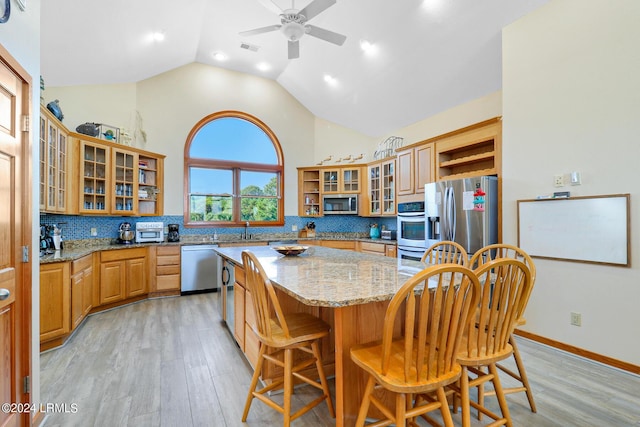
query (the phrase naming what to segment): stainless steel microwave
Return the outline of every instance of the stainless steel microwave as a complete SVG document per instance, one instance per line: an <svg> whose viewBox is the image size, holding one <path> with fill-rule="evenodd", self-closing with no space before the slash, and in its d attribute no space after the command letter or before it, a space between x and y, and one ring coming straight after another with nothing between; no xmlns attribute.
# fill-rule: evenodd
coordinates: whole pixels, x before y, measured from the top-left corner
<svg viewBox="0 0 640 427"><path fill-rule="evenodd" d="M349 195L342 195L339 194L335 195L323 195L323 211L325 215L330 214L358 214L358 195L353 194Z"/></svg>

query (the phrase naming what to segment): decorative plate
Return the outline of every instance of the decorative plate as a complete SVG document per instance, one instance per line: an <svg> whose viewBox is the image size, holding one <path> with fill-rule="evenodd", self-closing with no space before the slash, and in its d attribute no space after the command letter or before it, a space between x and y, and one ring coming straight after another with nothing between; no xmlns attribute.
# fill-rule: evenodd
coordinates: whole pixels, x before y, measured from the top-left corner
<svg viewBox="0 0 640 427"><path fill-rule="evenodd" d="M274 246L273 249L281 254L285 255L286 256L296 256L306 251L308 248L307 246L293 245L291 246Z"/></svg>

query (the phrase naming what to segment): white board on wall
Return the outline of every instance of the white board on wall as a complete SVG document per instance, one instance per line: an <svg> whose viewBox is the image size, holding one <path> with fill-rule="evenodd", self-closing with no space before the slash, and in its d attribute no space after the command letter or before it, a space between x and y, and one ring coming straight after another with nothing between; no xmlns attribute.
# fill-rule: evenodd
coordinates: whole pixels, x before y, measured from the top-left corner
<svg viewBox="0 0 640 427"><path fill-rule="evenodd" d="M630 267L630 221L629 194L577 197L562 199L518 200L518 246L534 257L622 266Z"/></svg>

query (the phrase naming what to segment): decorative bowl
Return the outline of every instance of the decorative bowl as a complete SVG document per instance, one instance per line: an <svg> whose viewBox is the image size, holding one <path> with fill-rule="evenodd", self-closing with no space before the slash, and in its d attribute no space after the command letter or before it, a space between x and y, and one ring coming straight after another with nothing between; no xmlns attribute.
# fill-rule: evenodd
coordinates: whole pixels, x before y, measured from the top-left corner
<svg viewBox="0 0 640 427"><path fill-rule="evenodd" d="M273 249L279 253L282 254L286 256L296 256L306 251L308 248L307 246L293 245L289 246L275 246L271 249Z"/></svg>

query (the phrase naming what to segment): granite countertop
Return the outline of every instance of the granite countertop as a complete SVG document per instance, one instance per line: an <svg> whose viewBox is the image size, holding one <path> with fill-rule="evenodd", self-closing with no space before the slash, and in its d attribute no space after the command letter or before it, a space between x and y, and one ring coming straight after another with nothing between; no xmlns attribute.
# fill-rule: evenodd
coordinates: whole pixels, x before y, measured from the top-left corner
<svg viewBox="0 0 640 427"><path fill-rule="evenodd" d="M181 236L181 242L144 243L136 244L121 244L115 243L114 239L87 239L86 241L74 242L64 242L66 249L39 256L39 263L42 264L73 261L97 251L125 249L154 246L173 246L214 244L237 243L245 242L249 245L253 242L258 242L262 243L267 242L304 240L308 241L313 240L319 241L326 240L347 240L366 241L389 244L396 244L396 240L390 240L374 239L351 233L323 233L314 238L299 238L295 236L266 234L262 235L257 235L253 238L249 240L244 240L237 238L228 238L228 236L220 240L213 240L210 236L194 235L187 235Z"/></svg>
<svg viewBox="0 0 640 427"><path fill-rule="evenodd" d="M270 247L258 246L216 248L215 251L235 264L242 265L241 252L247 249L255 253L273 284L294 298L308 305L317 306L336 307L390 300L406 281L425 266L420 262L316 246L310 246L305 253L297 256L282 256Z"/></svg>

